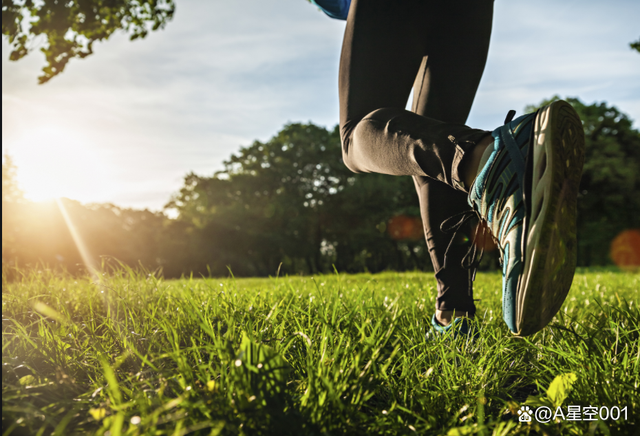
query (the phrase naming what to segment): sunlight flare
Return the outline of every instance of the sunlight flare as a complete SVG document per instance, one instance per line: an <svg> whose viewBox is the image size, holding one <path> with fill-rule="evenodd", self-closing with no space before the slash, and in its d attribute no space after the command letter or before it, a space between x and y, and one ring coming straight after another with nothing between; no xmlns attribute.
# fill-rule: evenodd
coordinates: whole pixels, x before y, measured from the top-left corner
<svg viewBox="0 0 640 436"><path fill-rule="evenodd" d="M87 247L68 213L62 201L58 197L55 200L73 239L76 246L88 271L94 279L98 279L99 277L97 266Z"/></svg>
<svg viewBox="0 0 640 436"><path fill-rule="evenodd" d="M55 126L43 126L27 132L11 146L10 154L15 158L16 165L19 169L17 179L27 198L33 201L49 201L61 196L84 202L101 201L100 196L105 198L114 189L109 182L111 169L105 158L96 148L91 146L91 142L78 133Z"/></svg>

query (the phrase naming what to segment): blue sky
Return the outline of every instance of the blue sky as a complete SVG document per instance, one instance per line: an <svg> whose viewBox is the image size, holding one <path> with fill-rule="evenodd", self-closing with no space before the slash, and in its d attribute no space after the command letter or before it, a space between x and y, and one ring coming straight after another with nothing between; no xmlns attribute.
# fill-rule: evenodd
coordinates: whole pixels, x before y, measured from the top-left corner
<svg viewBox="0 0 640 436"><path fill-rule="evenodd" d="M3 151L9 153L17 164L19 181L31 199L43 199L49 196L64 196L86 202L110 202L121 206L159 210L181 186L183 177L189 171L211 176L232 153L256 140L266 141L288 122L308 122L332 128L338 121L337 72L344 22L330 19L305 0L279 0L275 3L256 0L213 1L178 0L175 18L164 30L151 33L146 39L132 42L123 34L95 46L95 54L83 60L71 60L64 73L43 86L36 83L44 57L38 51L17 62L8 62L8 44L3 40L2 78L3 82ZM489 130L500 124L509 108L518 110L554 95L578 97L585 102L605 101L618 107L640 125L640 54L629 49L628 43L640 38L640 3L636 0L592 0L542 1L498 0L495 4L495 15L488 63L468 124Z"/></svg>

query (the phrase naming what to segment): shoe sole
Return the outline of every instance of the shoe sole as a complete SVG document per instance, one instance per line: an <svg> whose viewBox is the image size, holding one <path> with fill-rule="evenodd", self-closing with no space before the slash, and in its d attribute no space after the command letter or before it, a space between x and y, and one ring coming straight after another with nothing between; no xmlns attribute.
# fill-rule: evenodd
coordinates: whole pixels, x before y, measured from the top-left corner
<svg viewBox="0 0 640 436"><path fill-rule="evenodd" d="M523 243L525 262L516 299L516 335L521 336L531 335L545 327L560 309L570 289L575 271L577 251L576 227L577 197L584 160L584 131L579 117L571 105L563 101L557 101L539 110L534 123L529 158L531 195L528 200L530 214L526 223L526 239Z"/></svg>

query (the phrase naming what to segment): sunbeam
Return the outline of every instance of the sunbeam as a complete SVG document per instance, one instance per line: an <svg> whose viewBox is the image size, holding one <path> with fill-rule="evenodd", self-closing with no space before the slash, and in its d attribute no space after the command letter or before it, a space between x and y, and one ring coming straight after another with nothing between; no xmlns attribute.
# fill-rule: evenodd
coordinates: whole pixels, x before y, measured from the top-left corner
<svg viewBox="0 0 640 436"><path fill-rule="evenodd" d="M69 231L87 269L93 278L97 280L99 277L97 265L94 260L76 228L60 198L56 198L55 200L62 215Z"/></svg>

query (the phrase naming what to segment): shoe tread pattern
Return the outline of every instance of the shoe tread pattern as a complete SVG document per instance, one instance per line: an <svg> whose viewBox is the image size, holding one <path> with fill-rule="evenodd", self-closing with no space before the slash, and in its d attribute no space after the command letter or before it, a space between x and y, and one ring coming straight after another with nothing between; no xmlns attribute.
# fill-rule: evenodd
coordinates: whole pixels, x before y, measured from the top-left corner
<svg viewBox="0 0 640 436"><path fill-rule="evenodd" d="M557 101L539 111L534 125L533 144L533 162L532 203L528 226L522 284L517 294L517 334L521 336L531 335L545 327L560 309L570 289L576 267L577 245L576 229L577 197L584 159L584 133L580 119L572 106L563 101Z"/></svg>

